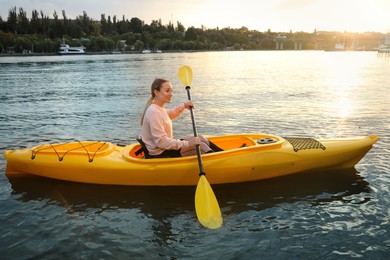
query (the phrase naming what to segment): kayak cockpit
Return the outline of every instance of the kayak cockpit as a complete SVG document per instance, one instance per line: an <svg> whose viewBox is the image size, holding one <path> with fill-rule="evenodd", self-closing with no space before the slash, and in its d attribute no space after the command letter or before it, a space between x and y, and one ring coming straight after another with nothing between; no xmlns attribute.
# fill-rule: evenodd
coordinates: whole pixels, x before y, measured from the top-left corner
<svg viewBox="0 0 390 260"><path fill-rule="evenodd" d="M217 153L233 152L238 150L237 149L249 148L258 147L262 147L268 149L274 149L280 147L285 140L279 137L271 135L253 134L240 134L236 135L216 136L207 137L206 138L225 151ZM134 145L130 145L126 150L125 148L124 157L128 159L140 159L144 158L144 154L142 150L142 146L139 144ZM210 154L205 154L204 156L216 155L215 153Z"/></svg>

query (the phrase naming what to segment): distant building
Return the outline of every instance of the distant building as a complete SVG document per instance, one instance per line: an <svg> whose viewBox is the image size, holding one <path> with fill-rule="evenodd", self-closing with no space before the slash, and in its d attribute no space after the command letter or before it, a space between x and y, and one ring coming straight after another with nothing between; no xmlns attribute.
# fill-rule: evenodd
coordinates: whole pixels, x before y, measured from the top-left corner
<svg viewBox="0 0 390 260"><path fill-rule="evenodd" d="M390 33L388 33L385 35L385 39L384 43L379 46L378 51L378 56L383 57L389 57L390 53Z"/></svg>
<svg viewBox="0 0 390 260"><path fill-rule="evenodd" d="M278 34L275 38L276 45L275 48L277 50L283 50L284 46L282 45L284 45L284 41L285 41L287 37L283 35Z"/></svg>
<svg viewBox="0 0 390 260"><path fill-rule="evenodd" d="M385 40L384 45L389 46L390 46L390 32L385 35Z"/></svg>
<svg viewBox="0 0 390 260"><path fill-rule="evenodd" d="M335 49L338 50L345 50L345 44L343 43L336 43L335 45Z"/></svg>

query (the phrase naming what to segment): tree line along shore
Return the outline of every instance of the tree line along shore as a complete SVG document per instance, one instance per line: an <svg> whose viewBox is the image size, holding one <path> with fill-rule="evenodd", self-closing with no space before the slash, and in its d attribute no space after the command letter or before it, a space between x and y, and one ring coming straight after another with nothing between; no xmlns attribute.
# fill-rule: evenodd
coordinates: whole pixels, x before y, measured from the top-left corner
<svg viewBox="0 0 390 260"><path fill-rule="evenodd" d="M357 50L362 51L375 50L385 42L386 34L375 32L356 33L352 32L332 32L328 31L298 32L274 32L270 29L264 32L250 30L246 27L236 28L218 28L210 29L203 26L196 28L192 26L186 28L181 22L162 24L161 19L155 20L148 24L136 17L127 20L124 15L120 19L115 15L111 17L102 13L99 21L91 19L85 11L74 19L68 18L64 9L59 15L55 10L51 18L42 11L33 10L30 17L23 8L12 7L9 11L7 19L0 18L0 53L4 55L11 54L56 54L61 44L65 43L71 46L85 46L88 53L111 53L121 52L138 53L145 49L151 50L170 51L210 51L233 50Z"/></svg>

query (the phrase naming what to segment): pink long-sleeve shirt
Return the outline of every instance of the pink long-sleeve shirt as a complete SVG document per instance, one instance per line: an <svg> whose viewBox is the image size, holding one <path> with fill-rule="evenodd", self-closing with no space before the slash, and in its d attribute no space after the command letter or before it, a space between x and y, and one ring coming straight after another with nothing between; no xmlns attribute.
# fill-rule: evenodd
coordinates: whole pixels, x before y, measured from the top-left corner
<svg viewBox="0 0 390 260"><path fill-rule="evenodd" d="M144 116L141 134L142 139L151 155L158 155L167 150L177 150L181 149L184 145L188 145L188 141L177 139L173 139L172 119L176 118L183 112L185 108L184 104L179 105L171 109L166 109L155 104L151 104L146 111Z"/></svg>

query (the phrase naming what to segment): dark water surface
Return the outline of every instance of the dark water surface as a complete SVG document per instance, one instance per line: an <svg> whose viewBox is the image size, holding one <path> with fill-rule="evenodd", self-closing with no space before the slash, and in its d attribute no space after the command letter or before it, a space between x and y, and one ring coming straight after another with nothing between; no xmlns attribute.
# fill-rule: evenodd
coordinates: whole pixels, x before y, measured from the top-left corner
<svg viewBox="0 0 390 260"><path fill-rule="evenodd" d="M387 259L390 251L390 154L390 104L390 78L388 74L390 59L377 58L375 52L222 52L138 55L92 55L72 57L0 57L0 254L2 259L128 259L133 258L164 259L250 259L261 257L265 259L338 259L346 258ZM184 64L192 67L194 75L191 93L196 105L196 118L199 132L208 135L261 132L279 135L321 138L346 137L377 134L382 138L353 170L310 173L251 183L213 186L224 217L224 224L219 230L208 230L199 225L194 210L194 187L133 187L78 184L35 177L7 179L3 151L45 143L79 140L100 140L122 143L134 142L140 130L139 123L140 115L149 96L151 82L158 76L170 77L174 86L173 105L185 101L186 94L177 77L177 69ZM190 115L186 111L175 123L175 136L179 138L192 133Z"/></svg>

